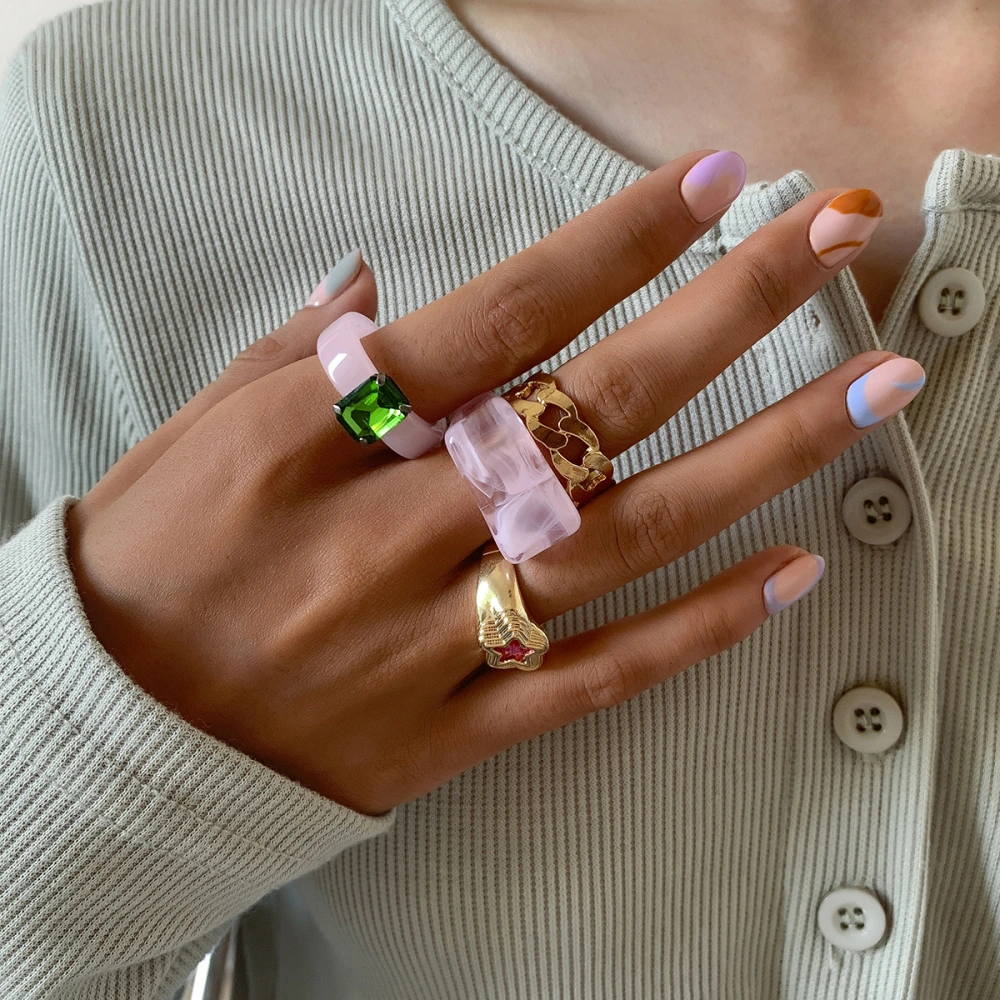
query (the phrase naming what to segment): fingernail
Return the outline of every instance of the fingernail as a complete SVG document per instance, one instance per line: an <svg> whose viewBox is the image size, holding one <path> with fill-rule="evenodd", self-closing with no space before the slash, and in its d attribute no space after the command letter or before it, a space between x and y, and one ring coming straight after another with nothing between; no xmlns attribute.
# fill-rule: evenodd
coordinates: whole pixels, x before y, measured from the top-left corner
<svg viewBox="0 0 1000 1000"><path fill-rule="evenodd" d="M765 605L769 614L773 614L786 608L809 592L821 578L825 570L825 560L819 555L808 553L797 558L779 570L766 580L763 591Z"/></svg>
<svg viewBox="0 0 1000 1000"><path fill-rule="evenodd" d="M355 249L337 262L326 276L316 287L306 305L311 306L322 306L333 300L352 280L360 269L362 257L360 249Z"/></svg>
<svg viewBox="0 0 1000 1000"><path fill-rule="evenodd" d="M883 362L851 383L846 394L847 409L851 420L856 428L862 429L892 416L916 396L925 383L925 371L918 362L908 357L897 357Z"/></svg>
<svg viewBox="0 0 1000 1000"><path fill-rule="evenodd" d="M883 214L882 202L876 193L868 189L854 189L836 196L814 218L809 231L810 244L820 263L829 268L843 262L857 253L868 241L878 224Z"/></svg>
<svg viewBox="0 0 1000 1000"><path fill-rule="evenodd" d="M746 177L746 164L742 157L734 151L724 150L705 156L691 167L681 180L680 187L681 198L694 218L699 222L707 220L729 205L742 190Z"/></svg>

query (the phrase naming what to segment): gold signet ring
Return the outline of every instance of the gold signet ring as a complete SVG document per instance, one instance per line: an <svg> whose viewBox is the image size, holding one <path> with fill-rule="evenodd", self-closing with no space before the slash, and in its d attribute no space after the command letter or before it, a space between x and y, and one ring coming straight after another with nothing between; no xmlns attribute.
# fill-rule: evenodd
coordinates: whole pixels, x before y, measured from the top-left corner
<svg viewBox="0 0 1000 1000"><path fill-rule="evenodd" d="M495 546L490 545L483 550L477 591L478 641L489 666L502 669L515 668L527 671L534 670L541 666L543 658L549 647L549 641L545 632L528 617L517 580L515 566L503 557Z"/></svg>

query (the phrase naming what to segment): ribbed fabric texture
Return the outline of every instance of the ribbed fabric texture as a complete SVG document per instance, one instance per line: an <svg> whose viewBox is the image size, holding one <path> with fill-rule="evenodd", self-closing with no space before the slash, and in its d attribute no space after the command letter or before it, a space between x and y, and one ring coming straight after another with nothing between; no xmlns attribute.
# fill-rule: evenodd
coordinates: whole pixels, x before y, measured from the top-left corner
<svg viewBox="0 0 1000 1000"><path fill-rule="evenodd" d="M929 167L923 205L926 234L877 330L848 268L730 366L658 432L616 460L620 479L707 441L860 351L885 348L920 360L928 385L905 411L829 464L671 565L546 624L554 641L672 599L761 548L787 542L824 555L827 573L815 590L738 645L623 703L516 746L383 817L365 817L318 796L192 727L134 686L91 633L65 559L64 512L126 452L217 376L239 350L284 322L335 260L359 245L378 280L382 324L446 293L647 173L561 115L493 58L439 0L114 0L69 13L35 31L12 64L0 104L0 780L0 977L6 997L167 999L234 917L241 917L244 996L339 1000L845 999L984 1000L1000 997L1000 569L1000 396L1000 159L983 151L944 149ZM723 219L660 275L588 328L547 366L550 370L650 308L815 188L799 169L773 182L749 183ZM841 694L864 683L892 694L904 711L904 737L885 754L861 755L837 738L830 715ZM971 332L951 340L929 331L914 308L925 280L951 265L972 270L986 287L986 313ZM894 479L912 504L912 523L897 542L871 546L849 532L843 498L854 484L874 475ZM862 886L883 902L889 926L879 947L857 953L832 946L816 924L821 900L839 886Z"/></svg>

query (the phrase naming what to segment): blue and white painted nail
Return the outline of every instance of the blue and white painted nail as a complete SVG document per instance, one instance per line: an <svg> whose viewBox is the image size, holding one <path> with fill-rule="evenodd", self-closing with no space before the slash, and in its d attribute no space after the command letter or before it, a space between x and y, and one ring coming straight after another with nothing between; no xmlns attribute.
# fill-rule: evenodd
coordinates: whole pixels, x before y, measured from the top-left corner
<svg viewBox="0 0 1000 1000"><path fill-rule="evenodd" d="M924 370L916 360L904 356L887 360L855 380L848 388L846 398L847 409L852 423L856 428L861 429L871 426L894 415L916 396L924 385L926 378Z"/></svg>
<svg viewBox="0 0 1000 1000"><path fill-rule="evenodd" d="M317 285L305 306L310 307L319 307L327 304L335 298L354 279L361 267L362 257L360 249L354 249L335 264L328 274Z"/></svg>

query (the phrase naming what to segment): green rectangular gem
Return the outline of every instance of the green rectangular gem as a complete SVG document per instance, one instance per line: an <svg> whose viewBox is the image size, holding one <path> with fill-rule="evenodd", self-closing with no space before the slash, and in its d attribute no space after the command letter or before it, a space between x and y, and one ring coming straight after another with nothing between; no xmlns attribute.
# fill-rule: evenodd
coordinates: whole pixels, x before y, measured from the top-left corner
<svg viewBox="0 0 1000 1000"><path fill-rule="evenodd" d="M333 407L340 423L355 440L363 444L372 444L404 419L411 408L404 394L389 376L378 373L341 398Z"/></svg>

